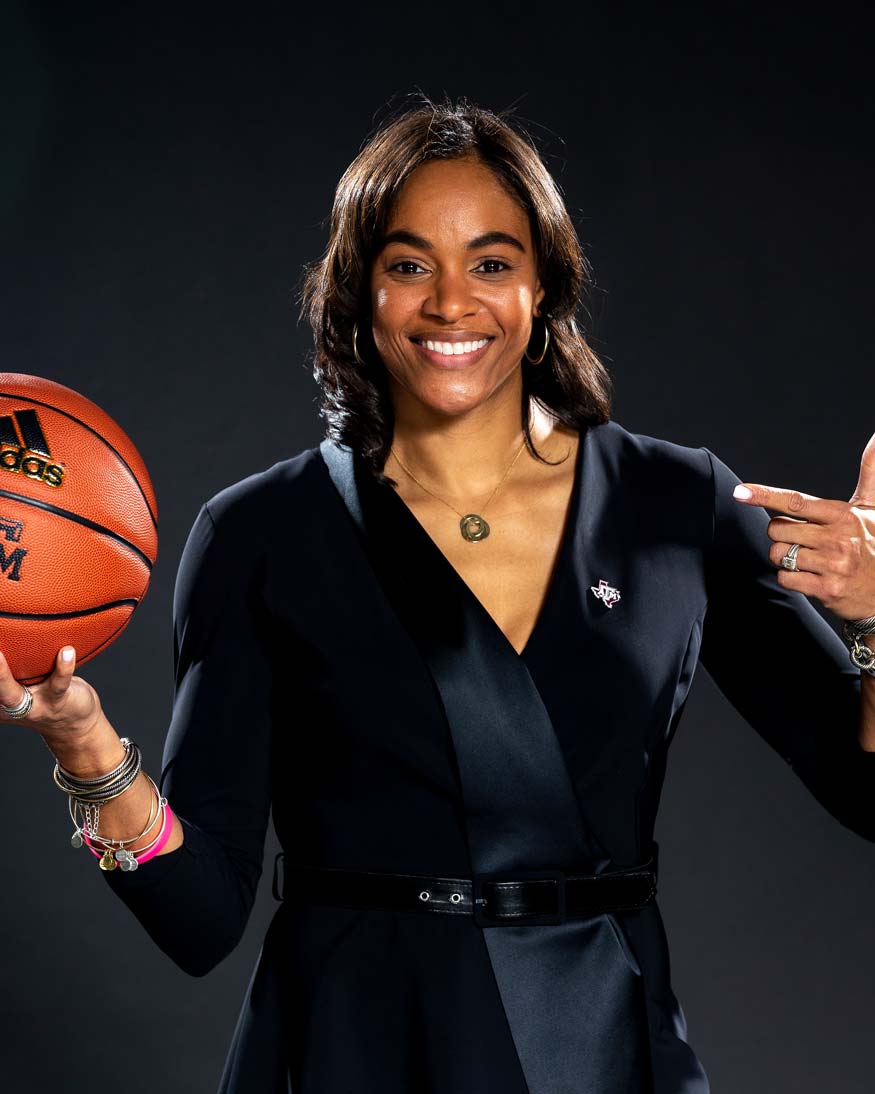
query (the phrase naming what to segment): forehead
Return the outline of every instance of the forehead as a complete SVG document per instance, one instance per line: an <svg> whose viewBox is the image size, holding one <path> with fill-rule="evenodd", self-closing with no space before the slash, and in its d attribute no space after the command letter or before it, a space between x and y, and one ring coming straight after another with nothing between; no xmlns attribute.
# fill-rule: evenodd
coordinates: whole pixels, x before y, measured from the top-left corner
<svg viewBox="0 0 875 1094"><path fill-rule="evenodd" d="M472 158L431 161L417 168L403 186L394 204L389 218L388 229L403 227L426 235L464 232L475 235L488 230L506 230L525 237L525 242L530 241L527 212L502 184L492 170Z"/></svg>

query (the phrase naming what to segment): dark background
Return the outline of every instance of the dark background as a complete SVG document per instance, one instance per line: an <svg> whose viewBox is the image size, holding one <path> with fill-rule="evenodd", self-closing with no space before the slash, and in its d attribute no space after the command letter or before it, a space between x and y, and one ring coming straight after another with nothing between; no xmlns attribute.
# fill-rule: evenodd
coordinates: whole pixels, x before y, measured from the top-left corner
<svg viewBox="0 0 875 1094"><path fill-rule="evenodd" d="M181 547L200 503L226 484L319 442L318 393L308 366L309 333L296 323L295 291L303 264L321 253L334 184L389 100L413 92L464 94L494 110L517 104L565 193L597 277L592 338L616 379L615 416L627 429L713 450L743 478L847 500L875 420L870 341L873 174L869 31L858 9L832 6L808 24L788 5L714 15L700 8L576 4L568 17L542 4L487 13L457 5L416 9L248 6L217 20L217 8L165 10L152 4L6 5L0 16L2 370L44 375L80 390L112 414L136 442L150 468L159 498L161 552L150 593L124 637L86 669L116 727L142 744L148 770L157 775L171 695L170 601ZM672 947L674 984L689 1019L689 1036L717 1092L861 1094L873 1090L871 1051L875 992L875 847L834 822L699 672L675 745L657 832L662 848L661 903ZM82 853L71 852L64 800L51 781L51 757L37 737L3 726L2 1081L7 1094L106 1091L213 1094L249 973L273 905L266 876L246 938L206 981L188 978L159 953ZM776 649L772 667L794 689L793 650Z"/></svg>

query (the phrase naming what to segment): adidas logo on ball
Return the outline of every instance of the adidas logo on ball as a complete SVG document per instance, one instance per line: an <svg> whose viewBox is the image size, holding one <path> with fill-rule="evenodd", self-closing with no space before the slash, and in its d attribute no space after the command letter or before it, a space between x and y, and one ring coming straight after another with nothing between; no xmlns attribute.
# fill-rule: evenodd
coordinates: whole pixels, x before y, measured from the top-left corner
<svg viewBox="0 0 875 1094"><path fill-rule="evenodd" d="M58 487L63 484L64 468L51 462L51 454L35 410L16 410L13 415L0 417L0 469L23 474L27 477L40 480L50 487Z"/></svg>

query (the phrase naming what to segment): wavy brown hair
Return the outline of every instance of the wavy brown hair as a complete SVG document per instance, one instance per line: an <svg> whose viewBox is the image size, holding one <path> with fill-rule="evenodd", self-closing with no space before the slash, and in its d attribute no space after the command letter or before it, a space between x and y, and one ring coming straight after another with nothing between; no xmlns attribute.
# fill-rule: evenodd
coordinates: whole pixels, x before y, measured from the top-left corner
<svg viewBox="0 0 875 1094"><path fill-rule="evenodd" d="M528 418L529 399L534 399L564 424L578 430L610 420L611 384L608 372L588 344L576 319L591 283L590 270L559 188L540 156L530 135L506 112L497 114L463 99L457 103L424 101L404 108L382 123L366 140L337 185L330 221L330 238L322 258L306 267L301 296L301 316L308 316L314 335L313 373L321 390L320 416L326 421L328 437L357 451L378 480L396 485L382 470L392 442L394 418L386 371L371 336L370 270L401 188L416 168L430 160L471 157L486 165L529 216L539 277L545 292L541 310L550 332L550 345L542 363L535 367L523 356L521 420L528 448L535 457L547 462L534 448ZM358 323L357 344L364 368L354 358L352 344L353 326ZM537 359L543 343L539 332L531 355Z"/></svg>

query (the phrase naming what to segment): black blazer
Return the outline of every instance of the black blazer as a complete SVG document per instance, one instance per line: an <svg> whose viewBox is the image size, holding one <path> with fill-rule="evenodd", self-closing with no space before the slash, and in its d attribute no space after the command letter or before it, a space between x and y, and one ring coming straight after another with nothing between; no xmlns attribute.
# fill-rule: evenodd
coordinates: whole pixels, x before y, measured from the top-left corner
<svg viewBox="0 0 875 1094"><path fill-rule="evenodd" d="M378 485L349 450L327 441L225 490L202 507L182 558L175 597L176 696L160 785L185 826L185 845L129 874L104 875L164 951L191 975L204 975L238 943L254 901L270 807L287 864L451 876L546 869L588 874L643 863L654 853L653 830L669 748L700 660L731 703L788 763L830 814L865 838L875 841L875 757L857 744L860 680L840 639L803 595L780 588L768 557L767 512L733 501L734 473L711 452L629 432L614 421L585 431L579 447L570 515L546 600L526 649L519 656L392 487ZM309 906L286 896L268 931L226 1063L221 1094L667 1094L706 1094L709 1082L687 1039L683 1012L671 988L665 934L657 905L552 925L481 927L467 918ZM594 594L602 581L621 593L611 607ZM783 669L774 649L793 650L793 671Z"/></svg>

